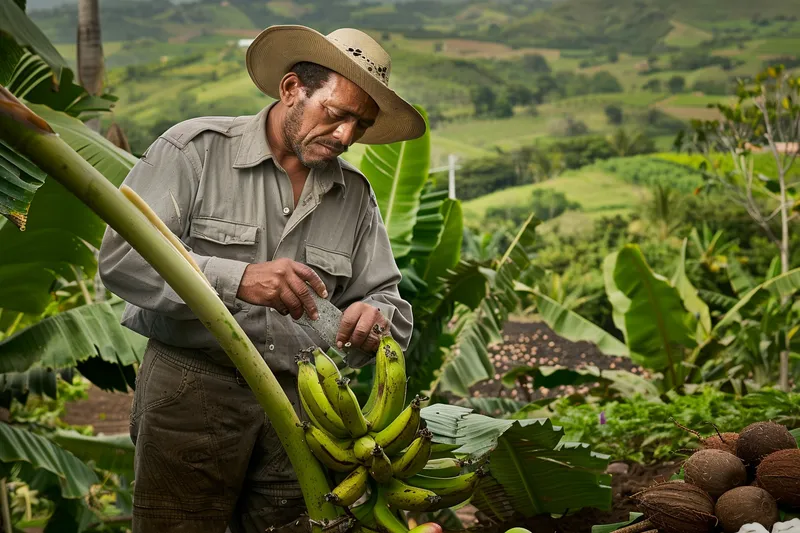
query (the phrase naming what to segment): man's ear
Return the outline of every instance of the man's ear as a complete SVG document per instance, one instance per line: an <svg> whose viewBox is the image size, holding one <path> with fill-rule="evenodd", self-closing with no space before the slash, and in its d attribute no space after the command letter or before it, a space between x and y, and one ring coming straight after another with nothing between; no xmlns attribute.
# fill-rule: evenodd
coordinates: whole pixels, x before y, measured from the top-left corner
<svg viewBox="0 0 800 533"><path fill-rule="evenodd" d="M292 72L288 72L282 79L279 86L280 98L284 105L291 107L297 103L301 99L305 96L304 87L296 73Z"/></svg>

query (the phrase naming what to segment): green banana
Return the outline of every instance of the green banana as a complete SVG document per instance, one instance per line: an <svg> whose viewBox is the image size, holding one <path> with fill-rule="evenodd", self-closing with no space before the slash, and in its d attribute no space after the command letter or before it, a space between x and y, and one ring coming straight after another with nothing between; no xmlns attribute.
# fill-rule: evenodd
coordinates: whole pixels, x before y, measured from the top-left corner
<svg viewBox="0 0 800 533"><path fill-rule="evenodd" d="M429 510L440 510L458 505L468 500L474 493L477 487L481 477L485 476L485 471L480 468L478 470L465 474L448 478L434 478L421 475L414 476L406 480L409 484L432 491L442 498L441 500L432 505Z"/></svg>
<svg viewBox="0 0 800 533"><path fill-rule="evenodd" d="M383 490L388 503L396 508L411 511L425 511L440 501L442 498L432 491L407 484L396 478L392 478Z"/></svg>
<svg viewBox="0 0 800 533"><path fill-rule="evenodd" d="M424 399L417 395L403 412L384 429L374 435L375 441L383 447L385 452L391 457L395 455L407 447L415 439L419 426L420 421L421 401Z"/></svg>
<svg viewBox="0 0 800 533"><path fill-rule="evenodd" d="M359 438L365 435L368 430L367 422L361 410L354 392L350 388L348 384L350 380L346 377L337 379L339 412L345 427L353 438Z"/></svg>
<svg viewBox="0 0 800 533"><path fill-rule="evenodd" d="M373 514L376 523L379 528L386 533L408 533L409 529L407 523L403 523L395 514L393 510L389 508L388 498L384 487L377 488L377 500L373 510Z"/></svg>
<svg viewBox="0 0 800 533"><path fill-rule="evenodd" d="M307 422L303 422L299 425L303 428L306 441L312 453L323 465L331 470L338 472L350 472L359 466L355 456L351 447L347 447L348 442L336 441L326 433L312 424Z"/></svg>
<svg viewBox="0 0 800 533"><path fill-rule="evenodd" d="M391 479L393 475L393 469L391 461L380 446L376 444L371 453L372 460L370 464L370 475L379 483L388 483Z"/></svg>
<svg viewBox="0 0 800 533"><path fill-rule="evenodd" d="M357 519L360 526L364 527L368 527L373 529L377 527L373 514L373 510L376 504L378 495L378 491L369 484L370 488L370 495L366 502L350 508L350 513Z"/></svg>
<svg viewBox="0 0 800 533"><path fill-rule="evenodd" d="M342 420L325 394L314 366L306 356L298 359L299 370L298 375L298 388L303 407L316 425L336 437L346 438L350 436L346 429Z"/></svg>
<svg viewBox="0 0 800 533"><path fill-rule="evenodd" d="M368 486L369 472L365 466L359 466L352 472L329 493L325 495L326 500L340 506L347 507L356 502L365 492Z"/></svg>
<svg viewBox="0 0 800 533"><path fill-rule="evenodd" d="M376 442L371 435L365 435L355 440L354 447L354 452L357 459L364 463L368 463L372 455L372 452L376 445Z"/></svg>
<svg viewBox="0 0 800 533"><path fill-rule="evenodd" d="M429 459L431 450L431 444L433 436L432 432L426 428L424 428L418 432L418 436L401 456L393 461L392 466L394 477L401 479L405 479L415 475L424 468Z"/></svg>
<svg viewBox="0 0 800 533"><path fill-rule="evenodd" d="M338 395L339 391L336 381L342 377L340 372L336 364L328 355L318 348L313 351L314 357L314 363L317 371L318 377L326 396L331 403L336 413L341 416L338 403Z"/></svg>
<svg viewBox="0 0 800 533"><path fill-rule="evenodd" d="M438 496L444 496L468 490L474 490L478 482L486 473L481 469L476 470L476 471L448 478L442 478L430 477L420 474L414 476L406 480L408 484L435 492Z"/></svg>
<svg viewBox="0 0 800 533"><path fill-rule="evenodd" d="M440 458L438 459L432 459L427 462L420 474L428 477L445 478L457 476L461 474L464 467L471 463L455 458Z"/></svg>
<svg viewBox="0 0 800 533"><path fill-rule="evenodd" d="M370 394L362 410L365 416L369 414L373 409L377 399L382 393L385 380L385 359L381 357L376 357L373 373L373 382Z"/></svg>
<svg viewBox="0 0 800 533"><path fill-rule="evenodd" d="M379 349L377 359L385 359L385 379L383 387L375 401L375 405L366 417L373 431L379 432L388 426L390 422L396 419L402 411L405 404L406 382L405 366L402 360L402 353L398 356L396 352L389 349L390 344L386 344L384 349Z"/></svg>

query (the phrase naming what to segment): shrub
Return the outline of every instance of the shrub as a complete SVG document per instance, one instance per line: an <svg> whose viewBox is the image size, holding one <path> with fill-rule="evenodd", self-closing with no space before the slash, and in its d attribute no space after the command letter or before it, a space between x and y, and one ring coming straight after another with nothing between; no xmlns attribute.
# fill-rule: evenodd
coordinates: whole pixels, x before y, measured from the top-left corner
<svg viewBox="0 0 800 533"><path fill-rule="evenodd" d="M684 193L692 193L695 189L703 184L702 175L695 169L676 163L653 157L641 156L614 158L599 162L594 165L603 171L615 174L627 182L639 185L652 186L659 184L670 187Z"/></svg>

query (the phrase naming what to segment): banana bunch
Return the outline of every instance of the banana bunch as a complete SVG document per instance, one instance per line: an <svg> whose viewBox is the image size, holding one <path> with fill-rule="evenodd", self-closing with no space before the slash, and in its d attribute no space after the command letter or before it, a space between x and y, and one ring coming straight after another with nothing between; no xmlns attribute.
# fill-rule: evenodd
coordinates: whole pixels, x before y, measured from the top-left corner
<svg viewBox="0 0 800 533"><path fill-rule="evenodd" d="M334 360L317 347L298 356L298 386L301 403L310 421L301 423L309 449L322 464L337 475L338 484L326 497L331 503L350 508L369 493L368 501L350 509L364 532L407 533L409 529L402 518L402 511L433 511L457 505L472 497L483 471L463 472L467 463L452 457L431 459L433 434L423 424L420 413L423 397L417 396L405 407L406 373L404 357L400 346L388 334L381 339L376 359L375 376L367 403L361 408L347 378L342 376Z"/></svg>

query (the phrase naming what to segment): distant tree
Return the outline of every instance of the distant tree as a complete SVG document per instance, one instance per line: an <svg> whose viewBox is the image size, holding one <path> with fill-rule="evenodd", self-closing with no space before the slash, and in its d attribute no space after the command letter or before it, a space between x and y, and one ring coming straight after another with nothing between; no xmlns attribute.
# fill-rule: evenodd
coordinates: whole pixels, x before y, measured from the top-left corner
<svg viewBox="0 0 800 533"><path fill-rule="evenodd" d="M612 47L608 50L607 54L608 60L611 63L617 63L619 59L619 56L618 51L616 47Z"/></svg>
<svg viewBox="0 0 800 533"><path fill-rule="evenodd" d="M655 70L657 62L659 61L659 57L656 55L651 55L647 57L647 61L648 69L651 70Z"/></svg>
<svg viewBox="0 0 800 533"><path fill-rule="evenodd" d="M434 44L434 52L438 53L442 52L444 47L444 43L440 41L439 41Z"/></svg>
<svg viewBox="0 0 800 533"><path fill-rule="evenodd" d="M667 82L667 87L669 91L674 94L679 93L684 91L686 82L684 77L677 75L673 75Z"/></svg>
<svg viewBox="0 0 800 533"><path fill-rule="evenodd" d="M628 133L624 128L617 128L607 139L609 146L616 156L622 157L655 152L655 144L644 132Z"/></svg>
<svg viewBox="0 0 800 533"><path fill-rule="evenodd" d="M623 109L619 105L611 104L605 107L604 111L606 115L609 124L618 125L622 124L624 117Z"/></svg>
<svg viewBox="0 0 800 533"><path fill-rule="evenodd" d="M599 71L591 78L591 88L593 93L611 93L622 92L623 88L618 79L608 72L606 71Z"/></svg>
<svg viewBox="0 0 800 533"><path fill-rule="evenodd" d="M523 68L528 72L535 73L550 73L551 69L546 59L540 54L526 54L522 59Z"/></svg>
<svg viewBox="0 0 800 533"><path fill-rule="evenodd" d="M660 80L656 78L652 78L645 83L642 87L642 89L654 92L661 92L662 88L662 84Z"/></svg>
<svg viewBox="0 0 800 533"><path fill-rule="evenodd" d="M497 99L497 95L491 87L485 86L480 86L471 89L471 97L475 112L476 115L483 115L491 113L494 109Z"/></svg>
<svg viewBox="0 0 800 533"><path fill-rule="evenodd" d="M564 118L553 123L550 128L551 132L555 135L569 137L584 135L589 131L588 126L583 122L574 118L570 115L566 115Z"/></svg>
<svg viewBox="0 0 800 533"><path fill-rule="evenodd" d="M534 87L533 91L535 96L535 103L540 104L552 93L556 93L560 91L559 83L551 74L543 74L536 77L534 81Z"/></svg>
<svg viewBox="0 0 800 533"><path fill-rule="evenodd" d="M508 87L506 93L506 97L512 105L519 105L526 106L532 104L535 99L535 95L526 85L516 84Z"/></svg>
<svg viewBox="0 0 800 533"><path fill-rule="evenodd" d="M500 98L498 98L491 112L492 115L499 118L508 118L514 116L514 111L513 106L506 95L505 95Z"/></svg>
<svg viewBox="0 0 800 533"><path fill-rule="evenodd" d="M389 32L383 32L381 36L381 39L384 41L390 41L391 39L391 33Z"/></svg>

